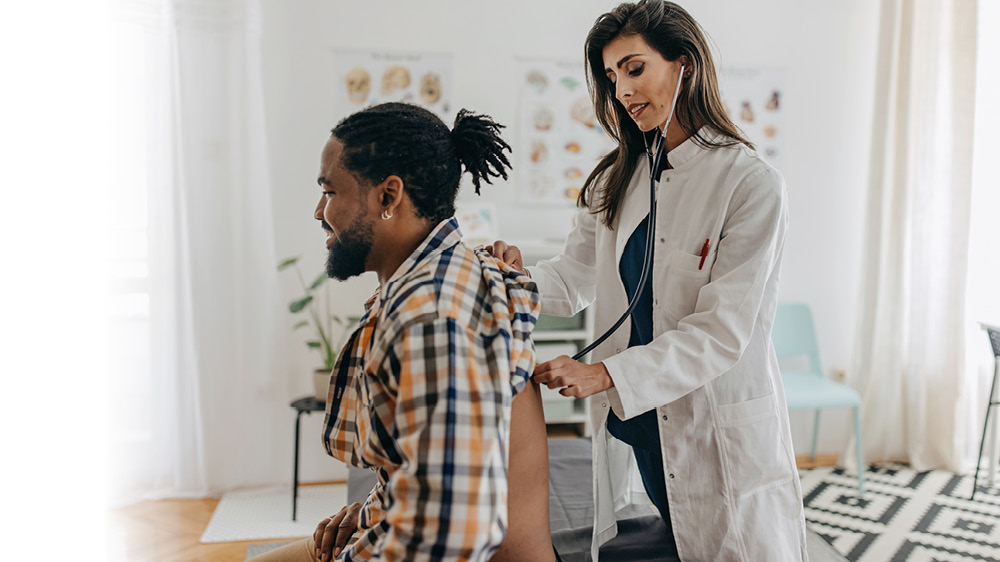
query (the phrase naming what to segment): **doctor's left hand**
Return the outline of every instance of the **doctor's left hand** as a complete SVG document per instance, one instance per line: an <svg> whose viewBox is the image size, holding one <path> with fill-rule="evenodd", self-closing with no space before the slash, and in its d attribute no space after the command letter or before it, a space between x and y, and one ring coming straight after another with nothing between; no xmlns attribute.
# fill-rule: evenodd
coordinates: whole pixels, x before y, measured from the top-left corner
<svg viewBox="0 0 1000 562"><path fill-rule="evenodd" d="M532 380L537 383L546 385L551 389L558 389L563 396L583 398L607 390L615 385L603 363L598 363L591 365L578 362L568 356L564 355L552 360L536 365Z"/></svg>

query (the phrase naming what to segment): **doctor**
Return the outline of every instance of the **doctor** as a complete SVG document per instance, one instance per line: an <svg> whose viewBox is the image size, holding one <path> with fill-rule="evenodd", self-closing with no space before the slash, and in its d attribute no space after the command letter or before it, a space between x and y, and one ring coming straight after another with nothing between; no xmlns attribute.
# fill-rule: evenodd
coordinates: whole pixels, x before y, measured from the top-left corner
<svg viewBox="0 0 1000 562"><path fill-rule="evenodd" d="M659 511L675 543L674 557L684 561L806 561L804 517L783 389L770 336L776 305L781 258L787 222L786 196L783 177L757 154L724 111L710 50L698 24L678 5L660 0L623 4L598 18L585 41L586 62L595 111L601 124L620 144L602 159L583 186L579 212L562 254L527 269L542 294L542 313L569 316L594 303L597 330L607 330L626 308L640 281L649 224L649 169L644 153L656 144L664 125L667 155L655 186L657 197L652 268L630 320L592 353L593 364L578 363L565 355L537 366L533 379L568 396L590 397L593 427L595 521L592 551L596 561L598 547L617 534L615 512L630 502L639 485L629 480L635 462L645 491ZM490 251L515 267L522 268L520 250L497 240Z"/></svg>

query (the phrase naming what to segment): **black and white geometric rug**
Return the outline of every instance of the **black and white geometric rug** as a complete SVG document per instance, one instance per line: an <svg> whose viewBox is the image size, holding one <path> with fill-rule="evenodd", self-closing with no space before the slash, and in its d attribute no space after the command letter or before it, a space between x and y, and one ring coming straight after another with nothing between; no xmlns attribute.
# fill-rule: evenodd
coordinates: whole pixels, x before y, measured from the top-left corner
<svg viewBox="0 0 1000 562"><path fill-rule="evenodd" d="M821 468L800 471L807 526L825 539L838 551L853 562L1000 562L1000 487L986 487L981 477L974 502L969 500L973 478L942 471L916 472L896 463L870 467L866 473L865 494L859 496L855 474L838 468Z"/></svg>

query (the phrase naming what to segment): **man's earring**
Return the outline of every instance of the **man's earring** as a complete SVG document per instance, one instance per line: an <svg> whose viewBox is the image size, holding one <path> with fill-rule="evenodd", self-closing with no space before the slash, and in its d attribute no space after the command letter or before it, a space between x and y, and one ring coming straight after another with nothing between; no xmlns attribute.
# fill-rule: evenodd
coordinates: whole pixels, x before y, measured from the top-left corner
<svg viewBox="0 0 1000 562"><path fill-rule="evenodd" d="M393 215L387 210L389 209L382 210L381 217L384 221L385 220L391 219Z"/></svg>

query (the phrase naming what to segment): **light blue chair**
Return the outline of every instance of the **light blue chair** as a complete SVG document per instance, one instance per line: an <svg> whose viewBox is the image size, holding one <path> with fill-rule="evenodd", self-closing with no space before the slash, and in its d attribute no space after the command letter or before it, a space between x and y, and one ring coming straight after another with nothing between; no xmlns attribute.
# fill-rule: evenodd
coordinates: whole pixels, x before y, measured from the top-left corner
<svg viewBox="0 0 1000 562"><path fill-rule="evenodd" d="M826 378L822 371L816 334L809 306L801 303L779 303L772 331L772 339L781 368L787 403L789 410L815 410L815 415L810 459L815 459L820 423L820 410L830 408L853 408L859 493L864 493L864 466L860 417L860 395L854 389Z"/></svg>

